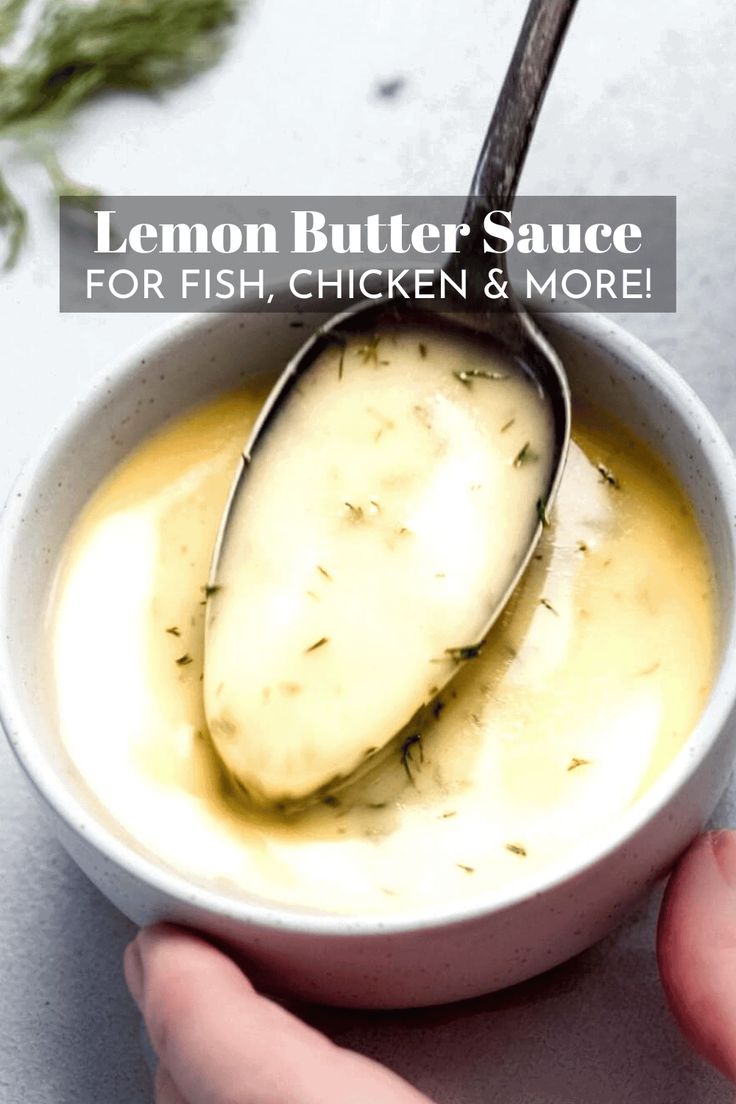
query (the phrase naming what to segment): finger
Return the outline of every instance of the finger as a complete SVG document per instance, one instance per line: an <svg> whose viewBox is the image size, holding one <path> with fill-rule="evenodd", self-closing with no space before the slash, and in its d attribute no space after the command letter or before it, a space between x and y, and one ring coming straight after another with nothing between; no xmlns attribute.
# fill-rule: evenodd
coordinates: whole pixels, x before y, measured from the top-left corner
<svg viewBox="0 0 736 1104"><path fill-rule="evenodd" d="M187 931L163 925L142 932L126 951L125 965L127 982L143 1013L154 1050L189 1104L273 1104L286 1101L290 1104L429 1104L426 1098L394 1074L368 1059L338 1047L276 1004L257 994L238 967L217 949Z"/></svg>
<svg viewBox="0 0 736 1104"><path fill-rule="evenodd" d="M736 1080L736 832L720 831L708 833L698 839L681 861L670 881L661 910L658 929L658 964L668 1003L684 1034L699 1053L732 1080Z"/></svg>
<svg viewBox="0 0 736 1104"><path fill-rule="evenodd" d="M155 1104L188 1104L180 1093L169 1073L163 1066L159 1065L157 1069L154 1081L154 1098Z"/></svg>

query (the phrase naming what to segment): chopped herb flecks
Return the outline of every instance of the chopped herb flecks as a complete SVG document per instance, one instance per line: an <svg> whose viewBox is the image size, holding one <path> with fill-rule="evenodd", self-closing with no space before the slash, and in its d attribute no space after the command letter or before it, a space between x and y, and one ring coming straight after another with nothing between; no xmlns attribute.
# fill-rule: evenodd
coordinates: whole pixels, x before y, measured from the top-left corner
<svg viewBox="0 0 736 1104"><path fill-rule="evenodd" d="M364 364L387 365L389 362L385 360L379 360L378 349L381 339L381 335L374 335L367 340L365 344L358 347L357 354L362 360Z"/></svg>
<svg viewBox="0 0 736 1104"><path fill-rule="evenodd" d="M177 637L181 637L181 630L176 626L173 626L166 628L165 632L170 635Z"/></svg>
<svg viewBox="0 0 736 1104"><path fill-rule="evenodd" d="M318 640L305 649L305 655L316 650L328 643L328 638L324 636Z"/></svg>
<svg viewBox="0 0 736 1104"><path fill-rule="evenodd" d="M181 656L177 658L175 662L179 666L185 666L191 664L193 661L192 657L187 652Z"/></svg>
<svg viewBox="0 0 736 1104"><path fill-rule="evenodd" d="M421 765L424 760L423 750L421 742L422 738L421 734L412 734L405 739L401 746L400 756L402 765L410 781L414 782L413 768L418 765L414 757L414 750L416 749L418 757L418 764Z"/></svg>
<svg viewBox="0 0 736 1104"><path fill-rule="evenodd" d="M602 463L598 463L596 467L601 476L601 481L606 483L615 489L620 489L620 484L618 480L609 468L608 468Z"/></svg>
<svg viewBox="0 0 736 1104"><path fill-rule="evenodd" d="M514 854L521 857L526 857L527 853L526 849L521 845L514 843L509 843L505 845L505 849Z"/></svg>
<svg viewBox="0 0 736 1104"><path fill-rule="evenodd" d="M661 665L661 661L657 661L640 670L636 673L638 677L645 677L655 673L659 669Z"/></svg>
<svg viewBox="0 0 736 1104"><path fill-rule="evenodd" d="M445 649L445 655L458 662L478 658L481 652L481 645L471 645L467 646L455 647Z"/></svg>
<svg viewBox="0 0 736 1104"><path fill-rule="evenodd" d="M578 768L583 766L590 765L591 761L587 759L579 757L573 757L570 762L567 768L567 771L570 772Z"/></svg>
<svg viewBox="0 0 736 1104"><path fill-rule="evenodd" d="M538 460L538 456L531 448L530 443L528 440L517 454L513 461L513 466L517 468L521 467L526 463L533 462Z"/></svg>
<svg viewBox="0 0 736 1104"><path fill-rule="evenodd" d="M540 600L540 604L555 615L559 616L558 612L553 606L547 598L543 597Z"/></svg>
<svg viewBox="0 0 736 1104"><path fill-rule="evenodd" d="M342 335L332 330L327 330L322 332L322 336L327 340L332 342L340 347L340 352L338 364L338 378L340 381L343 377L345 350L347 343L347 339Z"/></svg>
<svg viewBox="0 0 736 1104"><path fill-rule="evenodd" d="M508 375L484 369L467 369L452 372L456 379L466 386L470 386L474 379L483 379L495 381L501 381L509 379Z"/></svg>

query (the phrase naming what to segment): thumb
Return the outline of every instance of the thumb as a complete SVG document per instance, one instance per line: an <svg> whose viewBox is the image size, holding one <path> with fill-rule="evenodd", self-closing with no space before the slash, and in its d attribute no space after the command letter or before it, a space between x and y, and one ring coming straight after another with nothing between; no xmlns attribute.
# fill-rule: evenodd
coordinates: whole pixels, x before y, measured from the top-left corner
<svg viewBox="0 0 736 1104"><path fill-rule="evenodd" d="M144 1016L152 1045L165 1072L160 1076L172 1101L179 1097L191 1104L315 1104L431 1104L427 1099L392 1072L362 1056L340 1048L276 1004L257 994L239 968L214 946L184 930L165 925L143 931L125 951L125 972L128 985Z"/></svg>
<svg viewBox="0 0 736 1104"><path fill-rule="evenodd" d="M718 831L701 836L682 859L671 879L663 902L658 928L657 949L659 969L668 1003L682 1031L698 1053L732 1080L736 1082L736 832Z"/></svg>

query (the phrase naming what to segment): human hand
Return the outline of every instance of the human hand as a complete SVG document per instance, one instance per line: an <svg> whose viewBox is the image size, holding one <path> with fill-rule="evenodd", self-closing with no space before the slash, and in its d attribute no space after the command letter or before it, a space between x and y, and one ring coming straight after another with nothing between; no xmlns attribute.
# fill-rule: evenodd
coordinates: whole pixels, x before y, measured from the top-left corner
<svg viewBox="0 0 736 1104"><path fill-rule="evenodd" d="M697 1052L732 1081L736 1081L736 831L716 831L701 836L684 856L669 883L661 909L658 933L658 958L660 973L670 1009L686 1037Z"/></svg>
<svg viewBox="0 0 736 1104"><path fill-rule="evenodd" d="M189 932L165 925L143 931L125 951L125 973L129 988L141 1010L160 1065L156 1078L156 1104L431 1104L428 1099L378 1063L338 1047L273 1002L257 994L239 968L219 950ZM668 885L660 915L657 950L661 978L670 1009L695 1051L736 1082L736 832L719 831L701 836L681 860Z"/></svg>
<svg viewBox="0 0 736 1104"><path fill-rule="evenodd" d="M339 1047L270 1000L258 994L238 967L224 954L192 933L165 924L141 932L125 951L125 981L143 1015L151 1042L159 1061L155 1085L155 1104L432 1104L428 1099L392 1072L365 1057Z"/></svg>

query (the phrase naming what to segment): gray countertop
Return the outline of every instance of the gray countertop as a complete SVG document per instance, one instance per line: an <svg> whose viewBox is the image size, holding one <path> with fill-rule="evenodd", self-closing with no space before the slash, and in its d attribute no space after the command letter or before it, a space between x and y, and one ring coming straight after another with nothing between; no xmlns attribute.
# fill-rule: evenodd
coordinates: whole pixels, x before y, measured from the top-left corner
<svg viewBox="0 0 736 1104"><path fill-rule="evenodd" d="M369 6L353 0L251 0L221 66L163 100L108 98L87 108L57 143L68 172L112 194L463 193L525 5L519 0L373 0ZM736 398L732 363L736 324L736 220L731 216L736 187L736 6L728 0L582 0L537 131L522 190L532 194L609 193L678 194L680 307L676 315L636 315L623 321L677 367L715 412L727 434L736 443ZM315 1011L309 1016L338 1040L390 1064L443 1104L705 1104L724 1104L734 1098L728 1084L689 1055L667 1016L657 982L652 940L658 900L651 900L616 935L565 967L509 992L457 1006L398 1015ZM0 751L0 1104L144 1104L151 1099L138 1022L121 981L120 957L133 928L94 890L57 844L5 746ZM122 348L166 323L156 315L62 316L57 313L56 219L37 167L11 160L12 179L32 209L32 242L18 269L0 283L0 498L24 458L81 386ZM400 76L406 83L392 100L376 96L376 83ZM736 823L733 789L716 813L717 824Z"/></svg>

